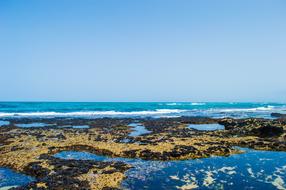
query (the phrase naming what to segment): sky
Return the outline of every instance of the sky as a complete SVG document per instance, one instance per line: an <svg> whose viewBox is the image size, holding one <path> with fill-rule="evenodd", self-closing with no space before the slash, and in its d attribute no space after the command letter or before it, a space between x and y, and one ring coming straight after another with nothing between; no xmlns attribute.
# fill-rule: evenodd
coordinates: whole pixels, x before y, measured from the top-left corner
<svg viewBox="0 0 286 190"><path fill-rule="evenodd" d="M0 0L0 101L249 101L286 102L286 1L281 0L175 0L13 0Z"/></svg>

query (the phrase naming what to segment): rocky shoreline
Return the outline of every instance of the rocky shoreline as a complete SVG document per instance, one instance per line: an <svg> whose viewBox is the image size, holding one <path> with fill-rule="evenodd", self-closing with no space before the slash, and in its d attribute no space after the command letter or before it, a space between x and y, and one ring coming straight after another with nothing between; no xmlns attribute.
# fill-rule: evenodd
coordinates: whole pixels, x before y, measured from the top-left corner
<svg viewBox="0 0 286 190"><path fill-rule="evenodd" d="M286 120L284 116L273 120L256 118L240 119L227 118L218 119L199 117L180 117L178 118L103 118L99 119L59 118L21 118L7 119L7 124L0 127L0 167L7 167L19 172L35 177L35 181L25 186L14 188L15 189L119 189L121 182L127 177L123 174L132 166L122 162L105 162L81 160L65 160L53 157L53 155L64 150L71 150L84 151L112 157L137 158L148 160L178 160L202 158L213 156L227 156L233 154L241 153L235 146L245 147L262 150L286 151ZM222 124L226 130L206 131L187 128L189 124ZM132 123L141 123L150 133L134 137L128 135L133 129L128 125ZM33 127L27 128L19 127L19 124L30 124L32 123L45 123L46 127ZM73 126L88 126L88 128L73 128Z"/></svg>

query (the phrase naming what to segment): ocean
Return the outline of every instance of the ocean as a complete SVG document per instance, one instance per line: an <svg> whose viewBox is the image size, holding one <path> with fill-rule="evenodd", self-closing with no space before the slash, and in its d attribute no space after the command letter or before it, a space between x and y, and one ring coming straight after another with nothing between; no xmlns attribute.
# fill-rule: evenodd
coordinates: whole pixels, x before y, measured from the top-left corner
<svg viewBox="0 0 286 190"><path fill-rule="evenodd" d="M0 118L29 117L78 117L89 118L112 117L169 117L192 116L197 116L219 118L227 117L240 118L254 117L263 118L271 118L271 113L275 112L286 113L286 103L266 103L244 102L0 102Z"/></svg>

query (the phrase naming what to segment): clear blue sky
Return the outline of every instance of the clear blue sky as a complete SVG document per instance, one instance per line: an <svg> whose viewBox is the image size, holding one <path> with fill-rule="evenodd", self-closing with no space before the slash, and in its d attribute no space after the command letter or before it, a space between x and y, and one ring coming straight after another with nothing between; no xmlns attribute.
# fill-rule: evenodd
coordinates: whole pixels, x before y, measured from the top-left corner
<svg viewBox="0 0 286 190"><path fill-rule="evenodd" d="M286 1L282 0L224 0L92 0L0 0L0 100L7 101L132 101L286 101Z"/></svg>

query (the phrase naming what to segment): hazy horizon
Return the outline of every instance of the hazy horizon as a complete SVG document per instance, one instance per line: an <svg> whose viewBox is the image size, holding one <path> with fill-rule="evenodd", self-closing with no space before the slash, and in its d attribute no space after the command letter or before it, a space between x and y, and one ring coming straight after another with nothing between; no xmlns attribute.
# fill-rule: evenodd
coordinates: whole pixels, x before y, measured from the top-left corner
<svg viewBox="0 0 286 190"><path fill-rule="evenodd" d="M285 75L286 67L286 58L285 54L286 46L286 2L279 0L273 1L247 0L237 1L217 0L196 1L154 0L138 1L124 0L90 1L68 0L57 1L17 0L2 0L0 4L0 101L12 101L85 102L270 102L286 102L286 79Z"/></svg>
<svg viewBox="0 0 286 190"><path fill-rule="evenodd" d="M36 101L1 101L0 99L0 103L232 103L236 104L245 103L257 103L266 104L270 103L279 104L285 104L286 102L280 101L272 101L274 102L268 101L228 101L44 101L46 100L40 101L42 100Z"/></svg>

